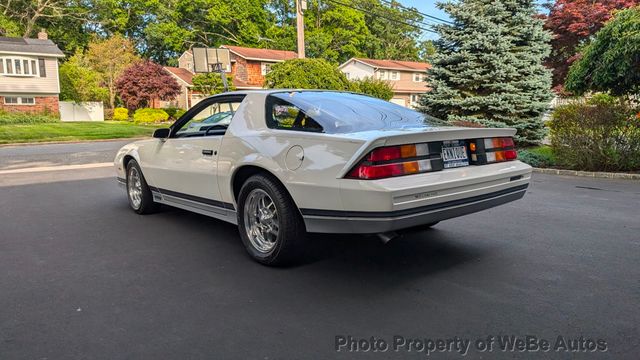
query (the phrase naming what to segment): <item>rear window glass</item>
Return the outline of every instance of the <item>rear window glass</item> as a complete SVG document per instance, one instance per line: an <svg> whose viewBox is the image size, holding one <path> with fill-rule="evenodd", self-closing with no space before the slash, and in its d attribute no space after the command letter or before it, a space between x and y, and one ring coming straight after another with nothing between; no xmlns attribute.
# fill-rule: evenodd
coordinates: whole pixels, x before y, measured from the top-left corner
<svg viewBox="0 0 640 360"><path fill-rule="evenodd" d="M332 133L348 133L375 130L415 128L424 128L443 123L440 120L402 106L378 99L362 95L343 92L315 91L303 91L301 92L286 92L270 94L266 101L267 123L269 127L290 130Z"/></svg>

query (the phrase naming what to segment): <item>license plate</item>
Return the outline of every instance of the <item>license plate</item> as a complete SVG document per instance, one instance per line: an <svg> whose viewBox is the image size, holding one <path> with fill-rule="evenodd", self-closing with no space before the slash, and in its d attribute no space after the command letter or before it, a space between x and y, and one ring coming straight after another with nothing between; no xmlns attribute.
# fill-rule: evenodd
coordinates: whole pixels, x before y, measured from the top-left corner
<svg viewBox="0 0 640 360"><path fill-rule="evenodd" d="M468 166L469 164L467 153L466 146L452 146L448 147L442 147L442 156L444 168L450 168L464 166Z"/></svg>

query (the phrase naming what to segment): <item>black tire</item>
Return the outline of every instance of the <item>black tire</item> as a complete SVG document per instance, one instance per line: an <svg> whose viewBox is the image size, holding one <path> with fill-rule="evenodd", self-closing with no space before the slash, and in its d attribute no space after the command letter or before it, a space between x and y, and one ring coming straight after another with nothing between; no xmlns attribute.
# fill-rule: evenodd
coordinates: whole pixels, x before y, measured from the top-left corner
<svg viewBox="0 0 640 360"><path fill-rule="evenodd" d="M288 265L297 260L301 253L301 245L307 236L303 220L295 204L286 189L276 180L268 175L259 174L251 177L243 184L238 197L238 212L237 217L240 236L247 251L252 258L263 265L278 266ZM248 197L262 196L265 192L275 206L278 225L277 235L269 250L260 250L252 241L249 236L245 219L251 215L247 213L247 207L251 207L251 201L247 201ZM257 213L253 218L258 218Z"/></svg>
<svg viewBox="0 0 640 360"><path fill-rule="evenodd" d="M153 197L150 189L138 164L135 160L130 160L127 165L126 170L126 188L128 201L131 208L138 214L150 214L156 212L159 208L159 204L153 201ZM132 190L129 185L132 180L131 177L135 177L134 170L139 175L140 187L140 202L138 205L133 199L131 194Z"/></svg>

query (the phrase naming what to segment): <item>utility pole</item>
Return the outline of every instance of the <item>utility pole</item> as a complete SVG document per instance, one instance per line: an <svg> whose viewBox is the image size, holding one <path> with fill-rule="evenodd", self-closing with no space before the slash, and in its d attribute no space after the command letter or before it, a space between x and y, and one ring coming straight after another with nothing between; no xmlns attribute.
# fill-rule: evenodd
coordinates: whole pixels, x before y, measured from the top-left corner
<svg viewBox="0 0 640 360"><path fill-rule="evenodd" d="M296 11L297 33L297 40L298 58L305 58L304 25L304 19L303 12L307 7L307 0L295 0L296 4Z"/></svg>

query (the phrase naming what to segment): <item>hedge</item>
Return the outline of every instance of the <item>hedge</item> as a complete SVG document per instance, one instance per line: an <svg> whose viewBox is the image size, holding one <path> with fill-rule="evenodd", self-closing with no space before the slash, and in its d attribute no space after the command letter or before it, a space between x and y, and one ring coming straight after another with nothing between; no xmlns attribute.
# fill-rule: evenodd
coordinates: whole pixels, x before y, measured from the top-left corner
<svg viewBox="0 0 640 360"><path fill-rule="evenodd" d="M169 119L169 115L164 110L160 109L147 108L143 108L135 111L133 118L135 123L153 123L164 122Z"/></svg>
<svg viewBox="0 0 640 360"><path fill-rule="evenodd" d="M0 125L15 124L26 124L49 123L58 122L59 118L55 116L49 114L41 113L28 113L12 112L0 111Z"/></svg>
<svg viewBox="0 0 640 360"><path fill-rule="evenodd" d="M599 171L635 171L640 170L640 115L637 108L621 101L613 101L606 97L596 97L586 103L573 103L556 108L552 114L552 120L548 123L551 130L551 145L559 165L576 170Z"/></svg>

